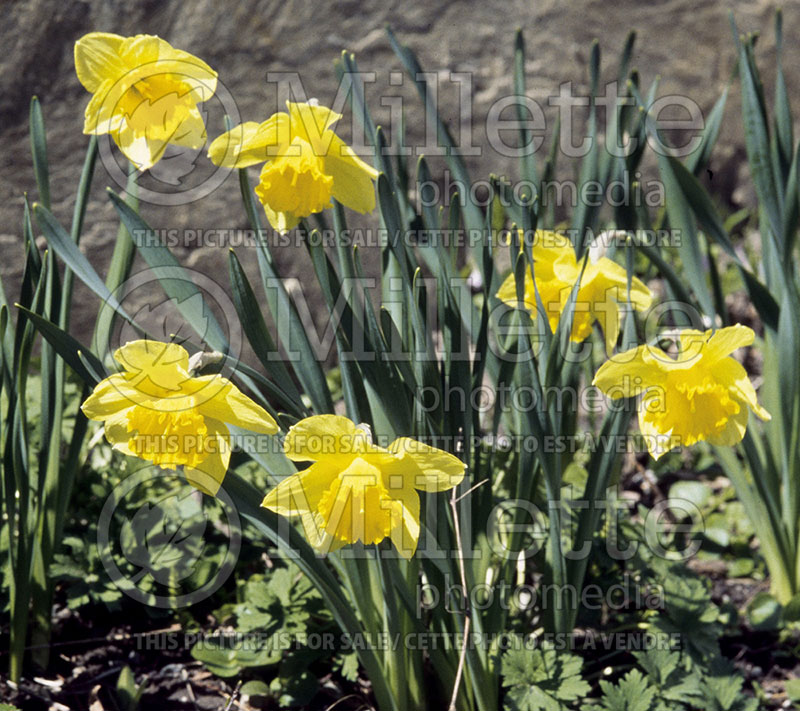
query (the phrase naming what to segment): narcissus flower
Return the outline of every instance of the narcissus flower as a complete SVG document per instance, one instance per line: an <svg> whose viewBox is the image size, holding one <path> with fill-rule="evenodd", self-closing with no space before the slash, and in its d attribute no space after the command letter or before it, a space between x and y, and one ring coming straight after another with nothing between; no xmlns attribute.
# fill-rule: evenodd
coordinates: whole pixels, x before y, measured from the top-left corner
<svg viewBox="0 0 800 711"><path fill-rule="evenodd" d="M330 128L342 116L330 109L310 103L287 103L287 113L278 112L262 123L249 122L241 124L214 140L207 154L215 165L232 168L243 168L265 162L255 191L264 208L270 224L277 230L285 232L297 225L300 219L332 206L331 198L362 214L372 211L375 206L374 181L378 175L377 171L359 158Z"/></svg>
<svg viewBox="0 0 800 711"><path fill-rule="evenodd" d="M81 409L89 419L103 421L106 437L116 450L144 459L166 469L182 466L188 482L207 493L216 494L225 476L231 455L229 424L262 434L274 434L279 430L275 420L227 379L219 375L193 376L190 372L189 354L181 345L139 339L126 344L114 353L114 358L122 367L122 371L102 380L83 404Z"/></svg>
<svg viewBox="0 0 800 711"><path fill-rule="evenodd" d="M730 356L736 349L753 343L754 332L741 324L714 331L681 330L679 336L680 353L674 359L659 348L646 345L618 354L602 365L595 376L593 384L614 399L644 394L639 409L639 425L651 455L656 459L677 446L689 446L703 439L715 445L734 445L744 437L750 409L762 420L770 420L770 414L758 404L755 390L743 366Z"/></svg>
<svg viewBox="0 0 800 711"><path fill-rule="evenodd" d="M612 352L620 331L619 304L627 301L627 270L606 257L588 262L581 278L583 263L577 260L574 249L569 239L554 232L536 230L532 249L535 285L553 331L556 329L573 287L580 278L570 339L575 342L582 342L591 334L593 322L597 321L603 330L607 353ZM515 276L513 272L504 281L497 293L498 299L513 307L523 306L535 320L538 312L534 280L527 269L525 278L524 303L520 305L517 299ZM652 302L652 293L642 281L635 277L631 279L630 298L635 310L647 310Z"/></svg>
<svg viewBox="0 0 800 711"><path fill-rule="evenodd" d="M156 36L146 35L124 37L109 33L93 32L84 36L75 43L74 56L76 72L81 84L93 95L85 111L84 134L110 134L125 156L141 171L149 169L161 158L169 143L199 150L206 142L205 125L197 104L208 100L216 92L217 74L205 62L186 52L174 49L170 44Z"/></svg>
<svg viewBox="0 0 800 711"><path fill-rule="evenodd" d="M292 461L313 461L310 467L285 479L265 497L262 506L286 516L301 516L306 535L317 550L327 552L358 541L371 545L389 537L402 556L410 558L416 549L420 528L420 500L417 491L439 492L451 489L463 480L465 464L453 455L409 438L399 438L385 448L374 445L367 427L355 424L344 416L318 415L302 420L290 428L284 443L284 451Z"/></svg>

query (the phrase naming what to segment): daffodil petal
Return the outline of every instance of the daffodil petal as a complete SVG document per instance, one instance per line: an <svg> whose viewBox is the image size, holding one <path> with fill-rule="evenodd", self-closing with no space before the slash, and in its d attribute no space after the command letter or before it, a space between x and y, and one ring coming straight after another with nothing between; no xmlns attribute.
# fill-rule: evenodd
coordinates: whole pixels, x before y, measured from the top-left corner
<svg viewBox="0 0 800 711"><path fill-rule="evenodd" d="M581 274L582 262L579 266L575 260L573 254L572 260L566 255L553 261L552 266L553 272L556 278L570 288L574 286ZM592 266L587 266L583 273L580 283L584 286L590 282L596 273L596 267Z"/></svg>
<svg viewBox="0 0 800 711"><path fill-rule="evenodd" d="M123 123L118 131L111 133L119 148L126 157L136 168L140 173L148 170L160 160L168 145L168 141L149 137L133 130L127 123Z"/></svg>
<svg viewBox="0 0 800 711"><path fill-rule="evenodd" d="M205 445L210 451L208 456L199 464L195 467L184 466L184 474L188 482L205 493L212 496L216 495L226 475L231 456L230 437L227 429L223 423L208 419L206 423L209 440Z"/></svg>
<svg viewBox="0 0 800 711"><path fill-rule="evenodd" d="M346 544L346 542L333 536L325 531L325 523L322 517L318 513L306 512L301 514L301 524L307 539L318 555L323 556L340 549Z"/></svg>
<svg viewBox="0 0 800 711"><path fill-rule="evenodd" d="M260 144L254 145L259 127L257 122L245 122L218 136L210 145L207 153L208 157L215 165L228 168L243 168L263 162L267 159L265 146Z"/></svg>
<svg viewBox="0 0 800 711"><path fill-rule="evenodd" d="M135 452L129 448L130 435L128 428L128 410L121 410L111 415L105 419L104 426L104 434L108 442L112 444L113 449L130 456L137 456Z"/></svg>
<svg viewBox="0 0 800 711"><path fill-rule="evenodd" d="M346 417L337 415L324 414L311 416L300 421L290 428L284 441L284 452L288 458L294 461L316 461L325 457L334 456L340 453L342 445L352 448L352 444L359 438L363 438L363 434L358 431L355 424Z"/></svg>
<svg viewBox="0 0 800 711"><path fill-rule="evenodd" d="M118 109L117 104L108 98L111 87L110 82L105 82L92 96L85 110L83 133L90 135L101 135L109 133L114 134L124 125L125 117Z"/></svg>
<svg viewBox="0 0 800 711"><path fill-rule="evenodd" d="M514 272L511 272L506 278L501 285L496 294L496 297L505 304L513 308L518 308L518 303L516 289L516 281Z"/></svg>
<svg viewBox="0 0 800 711"><path fill-rule="evenodd" d="M87 418L94 420L103 420L142 401L143 397L142 393L130 385L123 374L115 374L106 378L96 385L93 391L80 407Z"/></svg>
<svg viewBox="0 0 800 711"><path fill-rule="evenodd" d="M465 474L466 466L459 458L454 455L410 438L398 438L388 446L390 452L400 455L404 466L411 462L417 471L409 471L407 475L410 479L411 486L417 489L428 492L439 492L448 490L461 483ZM391 481L387 481L389 492L395 491Z"/></svg>
<svg viewBox="0 0 800 711"><path fill-rule="evenodd" d="M185 348L175 343L165 343L157 341L143 339L129 342L116 350L113 355L114 359L128 372L137 373L160 366L177 366L187 371L189 367L189 355Z"/></svg>
<svg viewBox="0 0 800 711"><path fill-rule="evenodd" d="M325 167L325 172L333 177L333 197L347 207L357 212L364 214L373 210L375 206L375 187L373 182L378 176L378 171L371 167L362 160L337 136L333 135L328 152L324 157Z"/></svg>
<svg viewBox="0 0 800 711"><path fill-rule="evenodd" d="M198 411L205 416L254 432L270 435L279 431L278 425L269 413L239 390L233 383L219 375L196 377L192 379L192 387L199 387L195 395Z"/></svg>
<svg viewBox="0 0 800 711"><path fill-rule="evenodd" d="M342 115L326 107L302 102L293 102L287 101L286 104L292 127L292 138L299 136L311 142L317 142L331 125L341 119Z"/></svg>
<svg viewBox="0 0 800 711"><path fill-rule="evenodd" d="M605 340L606 354L612 354L616 345L619 336L620 328L620 320L618 307L612 305L610 308L606 308L602 313L603 319L602 326Z"/></svg>
<svg viewBox="0 0 800 711"><path fill-rule="evenodd" d="M267 219L270 224L274 229L283 234L296 227L299 222L300 217L291 213L277 211L271 208L268 204L262 203Z"/></svg>
<svg viewBox="0 0 800 711"><path fill-rule="evenodd" d="M199 102L205 101L212 97L216 90L217 74L210 66L197 57L185 51L176 49L163 39L152 35L138 35L130 38L126 38L120 50L124 61L131 68L130 77L131 81L169 75L177 82L182 82L191 88L194 101Z"/></svg>
<svg viewBox="0 0 800 711"><path fill-rule="evenodd" d="M316 510L322 497L338 474L339 470L327 462L316 462L302 472L288 476L266 495L261 506L284 516L291 516Z"/></svg>
<svg viewBox="0 0 800 711"><path fill-rule="evenodd" d="M636 396L649 388L659 386L663 384L665 377L662 367L663 363L671 360L668 355L658 348L646 345L641 346L619 353L602 365L594 376L593 385L613 399Z"/></svg>
<svg viewBox="0 0 800 711"><path fill-rule="evenodd" d="M714 332L706 331L705 336L708 343L703 350L703 359L708 362L722 359L742 347L752 345L755 337L753 330L746 326L740 324L719 329Z"/></svg>
<svg viewBox="0 0 800 711"><path fill-rule="evenodd" d="M539 312L535 289L539 288L539 296L545 309L548 307L548 303L559 299L558 290L562 285L558 283L547 282L544 284L537 279L536 286L529 270L526 270L523 291L523 302L521 303L517 300L516 281L515 272L510 273L501 285L496 295L498 299L502 301L510 307L527 310L531 319L535 320ZM556 324L560 305L560 301L556 307Z"/></svg>
<svg viewBox="0 0 800 711"><path fill-rule="evenodd" d="M93 32L85 35L76 42L74 48L74 58L76 73L80 82L89 92L95 92L100 88L104 81L115 80L127 70L120 56L121 49L125 38L115 34L100 32Z"/></svg>
<svg viewBox="0 0 800 711"><path fill-rule="evenodd" d="M770 413L758 403L756 392L743 366L731 357L726 357L714 365L714 373L717 380L730 388L741 401L751 409L761 419L767 421L771 419Z"/></svg>
<svg viewBox="0 0 800 711"><path fill-rule="evenodd" d="M169 139L170 144L196 149L200 148L207 142L207 136L205 124L199 109L196 106L189 109L187 113L182 120L175 128Z"/></svg>
<svg viewBox="0 0 800 711"><path fill-rule="evenodd" d="M649 392L642 400L639 407L638 419L639 423L640 431L644 438L648 450L653 459L657 461L659 458L679 445L679 439L673 436L672 431L664 432L659 429L652 412L648 410L648 401L652 395Z"/></svg>
<svg viewBox="0 0 800 711"><path fill-rule="evenodd" d="M289 145L289 115L278 112L262 123L248 122L239 125L215 139L209 148L208 157L215 165L231 168L243 168L265 162L278 154L280 147Z"/></svg>
<svg viewBox="0 0 800 711"><path fill-rule="evenodd" d="M575 262L575 254L573 246L570 240L565 236L553 231L547 230L536 230L534 234L534 242L532 252L535 260L551 263L565 256L572 256L572 261Z"/></svg>
<svg viewBox="0 0 800 711"><path fill-rule="evenodd" d="M410 491L400 499L392 501L392 526L390 538L396 549L404 558L409 559L413 556L416 550L420 533L420 504L419 495L414 491Z"/></svg>
<svg viewBox="0 0 800 711"><path fill-rule="evenodd" d="M630 296L631 303L636 310L641 311L646 311L652 305L653 297L652 293L648 287L637 277L633 277L631 281ZM623 290L622 297L627 300L627 295L626 290Z"/></svg>
<svg viewBox="0 0 800 711"><path fill-rule="evenodd" d="M595 263L588 264L584 272L582 283L582 288L592 286L595 297L609 291L616 302L626 302L628 298L628 277L627 270L620 265L610 259L603 257ZM645 310L649 308L652 302L652 294L648 287L637 277L632 276L631 281L630 297L631 303L636 310ZM556 277L568 284L574 284L580 272L580 267L575 260L562 257L554 263L553 267Z"/></svg>
<svg viewBox="0 0 800 711"><path fill-rule="evenodd" d="M130 384L142 393L140 398L153 399L164 397L179 398L191 393L190 383L192 379L188 369L189 363L188 354L183 347L173 343L166 343L149 340L138 340L126 344L115 351L114 358L122 367Z"/></svg>
<svg viewBox="0 0 800 711"><path fill-rule="evenodd" d="M708 438L708 442L717 446L731 446L735 445L743 439L746 430L749 417L749 411L747 407L741 407L740 411L731 415L727 420L724 427L718 432L709 434Z"/></svg>

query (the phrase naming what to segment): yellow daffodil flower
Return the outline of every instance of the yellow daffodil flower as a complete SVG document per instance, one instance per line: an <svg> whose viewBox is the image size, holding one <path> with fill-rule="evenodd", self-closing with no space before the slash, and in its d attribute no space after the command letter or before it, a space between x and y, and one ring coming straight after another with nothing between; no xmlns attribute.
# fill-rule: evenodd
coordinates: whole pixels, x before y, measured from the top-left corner
<svg viewBox="0 0 800 711"><path fill-rule="evenodd" d="M197 104L210 99L216 91L217 73L201 60L186 52L174 49L170 44L156 36L144 35L125 37L103 32L94 32L85 35L76 42L74 50L75 67L79 81L93 95L85 111L84 134L110 134L125 156L141 171L149 169L161 158L169 143L199 150L206 142L205 125Z"/></svg>
<svg viewBox="0 0 800 711"><path fill-rule="evenodd" d="M313 462L308 468L285 479L265 497L262 506L285 516L300 516L310 542L319 552L327 552L358 541L368 544L377 543L388 536L402 556L410 558L416 549L420 528L420 502L417 490L439 492L451 489L463 480L465 464L453 455L408 438L399 438L386 448L373 445L368 427L355 424L344 416L318 415L302 420L290 428L284 443L284 451L291 460Z"/></svg>
<svg viewBox="0 0 800 711"><path fill-rule="evenodd" d="M208 156L215 165L232 168L243 168L265 162L255 191L263 206L270 224L277 230L285 232L296 226L300 219L332 206L331 198L362 214L372 211L376 205L373 182L379 176L377 171L359 158L329 127L342 117L330 109L310 103L287 103L287 113L279 112L260 124L253 122L243 123L215 139L209 148Z"/></svg>
<svg viewBox="0 0 800 711"><path fill-rule="evenodd" d="M569 239L554 232L536 230L532 252L534 263L535 286L529 270L526 271L523 306L535 320L537 313L536 288L546 313L552 330L556 329L573 287L580 277L570 338L574 342L582 342L591 334L593 322L597 321L603 330L607 353L612 352L620 331L619 303L627 302L627 270L606 257L587 262L582 276L583 262L576 259L575 251ZM652 293L642 281L633 276L630 291L631 303L636 310L648 310L652 301ZM497 292L497 298L513 307L518 307L515 277L513 271L505 280Z"/></svg>
<svg viewBox="0 0 800 711"><path fill-rule="evenodd" d="M677 446L689 446L703 439L715 445L734 445L744 437L750 409L762 420L770 420L770 414L758 404L755 390L743 366L730 356L738 348L753 344L754 332L741 324L713 331L681 330L679 337L680 354L674 359L658 348L646 345L618 354L602 365L592 383L613 399L644 394L639 407L639 425L651 454L655 460Z"/></svg>
<svg viewBox="0 0 800 711"><path fill-rule="evenodd" d="M229 424L262 434L275 434L278 430L276 422L266 411L241 392L234 384L220 375L194 376L190 373L189 355L181 345L139 339L126 344L113 354L123 370L102 380L83 404L82 411L90 419L104 422L105 436L117 451L144 459L166 469L183 466L185 476L190 483L208 494L215 495L225 476L231 455Z"/></svg>

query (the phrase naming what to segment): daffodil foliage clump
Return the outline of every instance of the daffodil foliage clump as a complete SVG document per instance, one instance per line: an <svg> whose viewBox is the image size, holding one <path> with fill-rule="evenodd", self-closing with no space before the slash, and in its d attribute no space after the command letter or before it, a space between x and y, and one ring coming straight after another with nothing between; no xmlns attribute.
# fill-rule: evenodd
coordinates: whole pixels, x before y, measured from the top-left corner
<svg viewBox="0 0 800 711"><path fill-rule="evenodd" d="M198 595L180 592L203 571L220 575L215 620L236 632L232 647L198 641L191 654L219 677L249 677L248 696L268 696L283 706L354 704L389 711L425 709L557 711L575 708L751 711L765 693L738 675L719 639L740 629L736 608L716 601L699 568L712 561L765 580L743 613L751 626L787 634L800 609L800 303L796 248L800 203L792 118L780 61L773 105L765 100L752 38L741 39L734 26L745 140L758 206L745 219L760 236L758 259L748 260L732 229L744 220L724 221L701 181L725 115L726 88L688 156L664 149L656 83L647 88L631 65L632 35L616 69L626 108L608 118L610 137L640 148L618 156L598 141L598 101L588 102L590 151L575 168L579 185L621 186L625 199L597 208L582 203L563 216L548 201L560 136L545 162L523 151L519 176L525 191L491 175L492 200L480 205L468 187L473 184L416 57L389 32L389 41L422 100L412 116L435 128L451 174L464 188L433 206L422 197L434 179L427 159L390 154L384 130L374 124L353 55L344 52L334 67L348 91L349 108L301 99L265 109L263 121L206 123L204 105L214 99L224 77L199 57L156 36L92 32L75 42L75 71L88 94L84 125L88 150L69 228L52 211L43 107L31 102L31 144L39 200L23 208L25 275L18 300L0 299L0 361L3 536L8 574L10 678L48 665L54 581L68 581L73 609L90 604L191 607ZM223 290L231 308L212 308L199 282L148 220L148 205L137 201L137 179L177 147L205 151L199 160L235 175L255 245L229 251ZM104 275L79 245L101 140L130 161L126 194L107 193L121 223L113 258ZM136 320L125 300L136 255L181 318L180 328ZM113 505L96 506L90 519L73 511L89 473L117 467L115 476L92 478L90 490L127 511L117 492L144 476L146 498L121 530L113 529ZM302 285L319 294L332 352L321 353L299 291L282 278L283 248L305 264ZM76 278L98 299L92 343L80 343L69 320ZM380 268L369 274L347 228L353 212L376 227ZM242 536L232 564L203 544L204 507L214 503L232 515L212 518L215 535ZM655 210L643 201L635 175L647 156L657 167L664 202ZM513 46L513 91L526 98L525 47L520 31ZM129 562L150 559L155 545L162 563L133 574L110 555L117 537ZM356 150L341 137L346 117L362 126L371 150ZM163 477L175 477L186 493L166 501L155 494ZM593 45L589 70L592 96L600 97L600 49ZM96 556L80 539L90 530L99 542ZM518 121L519 144L531 146L529 127ZM679 236L672 245L649 241L653 233ZM64 547L93 575L82 579ZM753 308L731 310L732 294Z"/></svg>

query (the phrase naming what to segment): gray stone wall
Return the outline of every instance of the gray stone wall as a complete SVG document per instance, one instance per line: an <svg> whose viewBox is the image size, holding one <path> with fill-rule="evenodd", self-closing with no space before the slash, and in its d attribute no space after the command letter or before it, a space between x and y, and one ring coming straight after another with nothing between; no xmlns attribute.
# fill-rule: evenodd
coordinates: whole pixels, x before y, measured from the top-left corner
<svg viewBox="0 0 800 711"><path fill-rule="evenodd" d="M28 104L33 93L40 97L48 130L53 206L56 215L67 224L87 139L81 132L84 108L89 97L75 77L72 56L74 42L87 31L102 30L123 34L152 33L203 58L216 70L244 120L262 120L277 109L275 87L266 81L268 71L297 71L309 95L330 102L337 88L332 63L345 48L356 53L360 69L378 72L377 82L367 88L367 97L377 121L388 122L389 110L379 102L391 72L401 69L382 28L387 24L416 51L425 70L470 72L474 75L473 143L484 150L468 161L474 177L497 173L517 176L516 162L487 149L484 124L489 106L510 91L514 29L525 29L528 52L528 93L544 106L563 81L572 80L579 91L586 93L590 42L598 37L603 51L604 79L615 77L618 54L630 29L639 32L633 60L647 86L657 75L662 77L661 92L686 94L708 112L728 80L735 60L728 13L732 9L742 30L761 32L758 55L770 93L774 60L774 3L766 1L664 0L650 2L620 1L490 0L486 2L449 1L315 2L309 0L177 1L123 2L119 0L5 0L2 5L0 74L0 273L13 300L21 266L20 227L23 191L35 195L28 140ZM142 214L154 226L165 229L246 227L236 181L232 175L201 201L171 206L142 205ZM719 177L714 185L722 201L746 201L748 192L734 189L746 181L739 168L744 160L738 87L733 87L713 167ZM103 188L116 185L101 164L95 179L82 246L102 274L109 259L118 223ZM795 97L800 76L794 69L800 59L800 3L785 3L786 65L790 96ZM224 250L183 247L175 250L184 263L225 280ZM407 99L408 142L413 146L425 142L421 106L411 87L398 89ZM83 290L76 301L75 332L81 336L81 324L93 321L97 300ZM441 96L442 114L458 132L457 86L444 83ZM307 266L298 250L286 249L276 255L285 274L304 275ZM212 139L223 130L221 112L209 111L209 134ZM169 173L155 174L142 183L151 186L170 181Z"/></svg>

